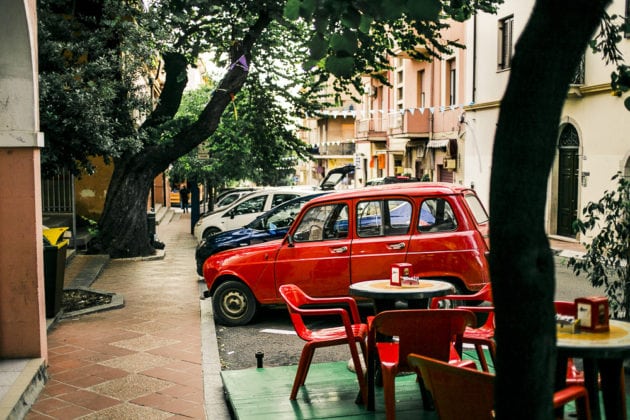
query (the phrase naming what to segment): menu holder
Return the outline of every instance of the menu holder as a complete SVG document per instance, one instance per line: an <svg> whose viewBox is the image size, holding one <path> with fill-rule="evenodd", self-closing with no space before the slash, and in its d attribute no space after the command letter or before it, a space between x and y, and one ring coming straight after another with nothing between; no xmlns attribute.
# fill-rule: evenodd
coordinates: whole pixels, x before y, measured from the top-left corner
<svg viewBox="0 0 630 420"><path fill-rule="evenodd" d="M409 263L393 263L391 267L390 286L401 286L404 278L412 277L413 273L412 270L413 266Z"/></svg>
<svg viewBox="0 0 630 420"><path fill-rule="evenodd" d="M580 328L586 330L596 332L604 332L609 331L609 305L607 297L591 296L593 297L586 297L576 298L575 301L577 313L577 318L580 322Z"/></svg>

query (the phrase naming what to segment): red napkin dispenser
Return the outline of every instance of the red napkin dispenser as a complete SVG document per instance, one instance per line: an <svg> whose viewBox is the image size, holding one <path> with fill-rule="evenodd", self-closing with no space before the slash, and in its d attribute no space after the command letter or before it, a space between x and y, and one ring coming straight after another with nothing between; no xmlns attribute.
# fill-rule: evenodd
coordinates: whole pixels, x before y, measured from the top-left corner
<svg viewBox="0 0 630 420"><path fill-rule="evenodd" d="M575 301L577 313L577 317L580 321L579 325L581 329L599 332L609 331L609 305L607 297L591 296L593 297L586 297L576 298Z"/></svg>
<svg viewBox="0 0 630 420"><path fill-rule="evenodd" d="M395 263L391 265L391 269L390 284L393 286L401 286L402 277L409 277L413 276L412 265L409 263Z"/></svg>

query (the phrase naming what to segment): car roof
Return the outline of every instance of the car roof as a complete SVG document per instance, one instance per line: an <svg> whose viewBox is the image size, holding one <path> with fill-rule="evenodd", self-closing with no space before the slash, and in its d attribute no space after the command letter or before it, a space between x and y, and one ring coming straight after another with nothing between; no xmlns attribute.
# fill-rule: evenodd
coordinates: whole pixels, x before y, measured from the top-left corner
<svg viewBox="0 0 630 420"><path fill-rule="evenodd" d="M317 203L321 201L328 201L338 199L352 199L368 197L379 197L385 195L408 195L412 196L416 195L431 196L459 194L468 191L473 191L471 188L455 184L434 182L407 182L400 183L372 186L359 189L339 191L316 198L310 202Z"/></svg>
<svg viewBox="0 0 630 420"><path fill-rule="evenodd" d="M226 211L249 199L262 195L266 195L271 193L276 194L297 194L303 196L314 192L312 189L284 187L268 187L263 189L257 190L243 196L226 206L218 210L221 211Z"/></svg>

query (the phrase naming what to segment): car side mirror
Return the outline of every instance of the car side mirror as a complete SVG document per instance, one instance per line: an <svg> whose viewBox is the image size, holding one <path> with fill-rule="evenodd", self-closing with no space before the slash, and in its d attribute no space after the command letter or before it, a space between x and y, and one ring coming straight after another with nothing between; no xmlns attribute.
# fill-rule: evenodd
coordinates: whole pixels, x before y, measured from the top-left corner
<svg viewBox="0 0 630 420"><path fill-rule="evenodd" d="M292 235L287 233L286 238L288 246L289 247L294 247L294 240Z"/></svg>

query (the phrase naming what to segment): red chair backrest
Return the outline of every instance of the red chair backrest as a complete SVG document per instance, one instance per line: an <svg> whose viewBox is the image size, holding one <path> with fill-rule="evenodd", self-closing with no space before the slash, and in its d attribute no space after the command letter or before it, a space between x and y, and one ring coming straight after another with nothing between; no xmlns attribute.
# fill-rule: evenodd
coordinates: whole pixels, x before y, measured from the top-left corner
<svg viewBox="0 0 630 420"><path fill-rule="evenodd" d="M298 286L291 284L286 284L279 287L279 292L281 296L286 303L293 324L297 334L301 338L307 340L310 332L303 320L301 306L309 303L309 298Z"/></svg>
<svg viewBox="0 0 630 420"><path fill-rule="evenodd" d="M416 354L411 354L408 358L408 362L414 370L420 373L427 388L432 394L438 415L444 420L475 419L481 420L488 419L494 419L494 376L485 372L453 366L443 362Z"/></svg>
<svg viewBox="0 0 630 420"><path fill-rule="evenodd" d="M475 325L476 319L474 314L467 310L454 309L436 310L420 310L397 310L380 312L373 320L370 334L382 334L386 336L397 336L399 340L399 371L409 371L407 364L407 355L411 353L417 353L440 360L446 361L450 360L451 344L455 341L457 350L461 352L461 340L466 327Z"/></svg>

